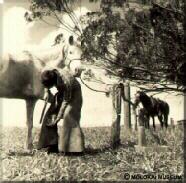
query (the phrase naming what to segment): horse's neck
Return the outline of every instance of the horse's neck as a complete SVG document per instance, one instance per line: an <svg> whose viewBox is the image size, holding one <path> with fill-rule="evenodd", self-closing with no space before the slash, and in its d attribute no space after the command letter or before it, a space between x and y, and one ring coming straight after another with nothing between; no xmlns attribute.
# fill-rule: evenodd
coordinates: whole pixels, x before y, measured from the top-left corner
<svg viewBox="0 0 186 183"><path fill-rule="evenodd" d="M142 104L144 108L149 109L147 108L152 107L152 103L150 97L149 97L146 95L141 101Z"/></svg>
<svg viewBox="0 0 186 183"><path fill-rule="evenodd" d="M34 60L38 60L39 61L45 66L47 65L53 67L59 67L63 65L65 63L61 63L63 60L64 55L63 54L62 50L64 45L58 45L53 48L51 47L50 49L41 51L33 52L32 51L32 56Z"/></svg>

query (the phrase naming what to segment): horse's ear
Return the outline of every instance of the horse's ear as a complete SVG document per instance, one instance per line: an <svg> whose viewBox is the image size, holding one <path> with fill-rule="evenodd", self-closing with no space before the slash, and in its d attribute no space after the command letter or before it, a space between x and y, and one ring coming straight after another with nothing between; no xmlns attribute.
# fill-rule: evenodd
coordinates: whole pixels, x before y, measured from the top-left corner
<svg viewBox="0 0 186 183"><path fill-rule="evenodd" d="M137 89L136 94L140 94L140 90L138 90Z"/></svg>
<svg viewBox="0 0 186 183"><path fill-rule="evenodd" d="M70 36L69 39L69 44L72 45L74 44L74 40L73 36Z"/></svg>

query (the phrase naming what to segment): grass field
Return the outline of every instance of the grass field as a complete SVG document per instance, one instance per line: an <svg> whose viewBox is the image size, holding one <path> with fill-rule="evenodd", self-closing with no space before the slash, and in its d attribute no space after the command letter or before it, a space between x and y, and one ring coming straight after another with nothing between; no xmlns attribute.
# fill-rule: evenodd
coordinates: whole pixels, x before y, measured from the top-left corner
<svg viewBox="0 0 186 183"><path fill-rule="evenodd" d="M157 131L153 136L146 130L147 135L148 145L157 145L157 142L162 145L168 145L168 149L163 152L154 152L153 149L148 152L136 152L134 146L137 142L137 132L126 133L122 126L121 133L121 146L114 150L110 148L110 127L94 128L84 128L87 153L83 156L64 156L57 154L47 154L46 152L34 150L31 154L24 153L24 146L26 134L26 129L22 128L14 128L4 128L1 132L1 165L2 165L1 180L11 180L15 181L28 180L34 181L39 180L57 181L68 180L72 181L73 180L79 181L88 180L100 180L104 181L119 180L123 180L126 172L133 174L146 174L155 175L159 174L178 175L183 175L183 164L184 160L183 155L183 130L176 128L173 130L169 129L166 131ZM39 129L34 128L33 132L34 134L34 145L36 146L39 130Z"/></svg>

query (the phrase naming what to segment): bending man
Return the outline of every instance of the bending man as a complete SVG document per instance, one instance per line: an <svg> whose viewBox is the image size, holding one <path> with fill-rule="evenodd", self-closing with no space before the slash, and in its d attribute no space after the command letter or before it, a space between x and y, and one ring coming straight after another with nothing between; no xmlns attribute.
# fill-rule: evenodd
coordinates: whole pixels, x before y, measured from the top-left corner
<svg viewBox="0 0 186 183"><path fill-rule="evenodd" d="M41 77L41 81L45 88L49 91L51 87L56 87L58 91L58 95L61 96L62 102L56 115L55 114L52 121L44 122L48 120L44 120L41 130L40 137L38 145L42 148L44 145L43 140L48 138L48 133L45 129L48 131L55 129L56 132L57 123L63 118L63 125L61 129L59 129L58 148L59 152L65 152L63 153L74 152L72 153L79 152L83 152L84 148L84 136L82 131L80 127L80 122L82 103L82 97L81 86L77 79L73 75L68 69L54 69L52 70L47 70L42 73ZM48 92L49 97L52 95ZM51 141L54 139L50 139Z"/></svg>

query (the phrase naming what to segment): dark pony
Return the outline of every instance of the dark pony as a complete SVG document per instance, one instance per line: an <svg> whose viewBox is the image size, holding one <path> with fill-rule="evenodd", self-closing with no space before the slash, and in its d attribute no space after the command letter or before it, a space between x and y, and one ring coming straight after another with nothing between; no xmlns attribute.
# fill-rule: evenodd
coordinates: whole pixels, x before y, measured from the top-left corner
<svg viewBox="0 0 186 183"><path fill-rule="evenodd" d="M153 120L153 127L155 130L155 122L154 117L157 116L160 122L162 129L165 125L166 129L168 127L168 123L169 107L168 103L159 99L160 98L149 97L146 93L142 91L138 91L135 96L134 108L136 108L139 104L141 102L145 111L142 112L147 116L148 120L151 116ZM149 124L148 124L145 126L149 127ZM148 122L149 123L149 119Z"/></svg>

